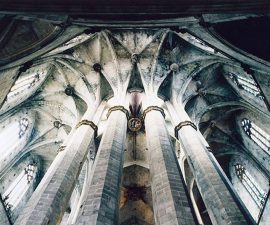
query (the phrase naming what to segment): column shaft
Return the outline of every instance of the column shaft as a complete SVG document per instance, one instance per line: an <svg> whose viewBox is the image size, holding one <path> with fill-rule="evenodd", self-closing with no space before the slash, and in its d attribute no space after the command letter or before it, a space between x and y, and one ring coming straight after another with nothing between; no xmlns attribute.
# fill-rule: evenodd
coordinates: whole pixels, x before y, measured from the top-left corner
<svg viewBox="0 0 270 225"><path fill-rule="evenodd" d="M230 192L227 188L220 175L215 167L212 162L209 156L208 151L200 139L196 130L190 125L186 125L181 128L178 132L178 136L183 146L184 151L197 184L197 185L205 204L212 222L215 225L241 225L252 224L252 221L248 221L244 216L240 209L239 209ZM184 121L191 121L182 106L177 106L177 115L175 112L173 107L168 103L167 106L172 118L174 118L178 123Z"/></svg>
<svg viewBox="0 0 270 225"><path fill-rule="evenodd" d="M258 224L261 225L265 225L269 224L270 218L270 189L267 195L266 201L263 211L260 213L262 213L261 218L259 216L259 219Z"/></svg>
<svg viewBox="0 0 270 225"><path fill-rule="evenodd" d="M7 213L5 209L4 203L2 197L2 195L0 195L0 199L1 197L0 202L0 224L3 225L11 225L11 222L9 218L8 217Z"/></svg>
<svg viewBox="0 0 270 225"><path fill-rule="evenodd" d="M195 224L194 215L189 201L187 195L187 191L184 185L183 177L182 177L172 145L166 128L164 119L161 113L157 111L151 111L146 114L145 121L146 136L148 149L150 152L150 167L151 183L153 202L154 216L156 225L191 225Z"/></svg>
<svg viewBox="0 0 270 225"><path fill-rule="evenodd" d="M88 125L82 125L72 132L72 136L68 138L69 141L65 149L58 154L35 191L24 209L16 221L15 225L53 225L59 223L65 211L76 181L90 146L94 138L94 129Z"/></svg>
<svg viewBox="0 0 270 225"><path fill-rule="evenodd" d="M92 179L88 188L88 192L86 200L83 207L82 212L76 224L103 225L118 225L118 219L119 201L123 163L125 141L126 137L127 121L126 115L120 111L112 111L109 117L106 130L103 135L93 167L93 172Z"/></svg>

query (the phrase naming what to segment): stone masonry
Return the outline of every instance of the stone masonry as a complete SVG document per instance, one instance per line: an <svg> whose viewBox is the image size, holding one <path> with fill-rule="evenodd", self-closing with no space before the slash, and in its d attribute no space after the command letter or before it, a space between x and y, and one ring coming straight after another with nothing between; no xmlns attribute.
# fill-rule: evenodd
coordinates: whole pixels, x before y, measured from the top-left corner
<svg viewBox="0 0 270 225"><path fill-rule="evenodd" d="M118 225L118 216L120 188L122 173L123 161L124 145L126 137L127 123L126 115L120 111L115 111L110 114L108 121L107 128L103 136L98 151L94 166L92 179L88 189L88 194L85 202L83 206L82 213L78 220L77 225Z"/></svg>
<svg viewBox="0 0 270 225"><path fill-rule="evenodd" d="M231 194L227 188L208 155L206 147L202 143L196 131L192 126L188 125L181 128L178 133L179 138L183 146L184 151L190 166L207 209L212 222L215 225L241 225L252 224L251 221L247 221L244 217L231 195ZM189 120L188 116L183 108L177 107L182 113L178 113L180 121L185 121Z"/></svg>
<svg viewBox="0 0 270 225"><path fill-rule="evenodd" d="M153 204L155 219L155 224L160 225L191 225L196 224L192 213L192 209L190 203L188 200L187 194L182 177L179 170L168 133L166 129L164 119L161 113L157 111L151 111L146 114L145 122L146 136L150 153L150 171L152 187Z"/></svg>
<svg viewBox="0 0 270 225"><path fill-rule="evenodd" d="M70 197L74 187L75 183L85 159L91 143L94 137L94 130L89 126L79 126L73 135L72 139L64 150L60 152L50 168L34 193L15 224L18 225L45 225L55 224L59 222L66 209Z"/></svg>

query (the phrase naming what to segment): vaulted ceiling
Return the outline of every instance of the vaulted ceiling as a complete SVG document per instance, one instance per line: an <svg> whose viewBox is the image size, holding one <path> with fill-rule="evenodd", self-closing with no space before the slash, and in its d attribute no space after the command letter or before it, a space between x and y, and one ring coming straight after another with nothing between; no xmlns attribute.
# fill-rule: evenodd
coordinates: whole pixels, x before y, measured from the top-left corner
<svg viewBox="0 0 270 225"><path fill-rule="evenodd" d="M86 110L98 102L109 99L123 91L156 94L163 100L183 104L191 119L199 128L223 166L227 166L221 160L228 156L245 154L261 166L266 174L270 171L269 159L260 154L257 146L247 143L245 134L240 125L241 118L250 118L270 133L269 123L270 119L269 106L270 95L269 82L270 62L228 45L223 38L218 36L210 23L217 24L226 21L244 20L251 17L258 18L258 14L212 15L197 17L176 18L171 20L141 21L118 22L94 20L90 17L82 18L60 16L30 15L22 16L22 14L14 15L3 13L0 22L1 31L0 36L1 55L0 64L0 132L5 130L6 126L25 117L30 121L27 134L20 140L25 143L15 150L16 156L9 155L1 165L0 179L15 164L30 153L41 160L44 173L58 153L59 147L82 117ZM146 148L142 141L137 149L136 156L140 161L139 167L134 166L134 151L126 154L125 167L127 172L132 166L139 170L146 168L147 160ZM149 206L150 202L147 183L143 183L141 188L145 188L145 195L136 197L136 203L146 210L144 223L148 225L153 218ZM256 90L260 95L248 92L233 78L239 74L250 82L256 82ZM127 195L137 191L130 187L128 177L122 191ZM99 136L101 136L106 119L103 114L99 127ZM173 136L173 128L168 114L166 120L170 134ZM139 218L124 218L123 224L135 221ZM126 148L134 148L131 135ZM123 201L127 202L127 207L133 207L123 196Z"/></svg>
<svg viewBox="0 0 270 225"><path fill-rule="evenodd" d="M142 89L146 92L156 93L164 99L183 102L192 119L201 126L202 130L217 129L219 123L223 123L236 113L242 110L256 110L255 105L260 105L261 113L267 115L268 110L264 101L253 97L235 85L228 76L230 71L248 76L241 63L230 57L220 49L207 44L194 36L188 30L174 29L121 29L117 28L98 32L84 27L75 28L71 26L70 28L65 28L62 35L58 36L45 47L39 46L40 50L26 56L18 54L15 61L7 65L16 67L17 63L31 59L23 66L31 69L19 70L20 78L30 73L45 73L44 77L41 76L39 82L22 96L15 97L10 101L6 101L0 110L3 115L17 112L20 108L14 106L22 103L21 107L36 112L36 130L37 140L43 141L48 148L47 139L54 143L56 149L59 144L54 140L62 132L65 136L81 117L86 109L98 99L103 99L116 94L121 89ZM5 49L23 48L11 42L6 42ZM34 30L27 29L21 35L22 39L28 40L28 31L32 34ZM47 23L43 22L44 26L41 30L45 33L47 27L54 27ZM42 150L40 154L52 160L46 152L48 150ZM72 34L70 29L77 29L78 36L70 40L77 33ZM230 129L220 131L231 137ZM55 124L56 120L60 123L59 129ZM51 150L55 155L57 150ZM33 29L33 22L29 23ZM26 42L22 42L22 46L27 44ZM54 30L60 30L57 26Z"/></svg>

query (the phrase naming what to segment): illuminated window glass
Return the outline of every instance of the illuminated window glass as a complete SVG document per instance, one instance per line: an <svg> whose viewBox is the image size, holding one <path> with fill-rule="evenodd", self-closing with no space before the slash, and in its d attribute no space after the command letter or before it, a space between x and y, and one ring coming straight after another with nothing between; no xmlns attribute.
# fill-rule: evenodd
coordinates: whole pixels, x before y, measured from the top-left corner
<svg viewBox="0 0 270 225"><path fill-rule="evenodd" d="M269 154L270 154L270 135L268 134L254 123L247 119L242 119L241 123L244 130L249 137L266 152Z"/></svg>
<svg viewBox="0 0 270 225"><path fill-rule="evenodd" d="M19 138L20 138L25 134L29 124L29 120L26 118L22 118L19 122Z"/></svg>
<svg viewBox="0 0 270 225"><path fill-rule="evenodd" d="M210 46L200 39L187 32L183 33L179 32L181 33L178 33L180 37L181 37L185 40L194 45L197 47L210 52L213 53L215 53L215 50L212 48Z"/></svg>
<svg viewBox="0 0 270 225"><path fill-rule="evenodd" d="M7 100L11 99L11 98L21 94L22 93L34 86L40 79L41 75L43 75L47 72L43 71L41 72L34 72L20 76L15 83L11 89L8 95L7 96Z"/></svg>
<svg viewBox="0 0 270 225"><path fill-rule="evenodd" d="M88 39L89 37L89 35L87 34L82 34L80 35L75 37L69 41L63 44L63 46L67 46L77 43L83 42L83 41Z"/></svg>
<svg viewBox="0 0 270 225"><path fill-rule="evenodd" d="M242 183L248 192L259 207L260 208L262 208L264 205L266 197L266 193L264 192L260 186L249 173L245 168L244 166L240 164L236 164L235 167L235 171L238 178Z"/></svg>
<svg viewBox="0 0 270 225"><path fill-rule="evenodd" d="M237 74L237 75L233 73L229 73L229 76L232 81L240 88L245 90L247 92L261 99L263 99L263 96L262 96L260 91L257 86L256 82L250 77L244 77L240 75Z"/></svg>
<svg viewBox="0 0 270 225"><path fill-rule="evenodd" d="M13 121L10 123L1 128L0 137L1 148L0 149L0 160L4 159L6 157L13 152L14 152L14 149L21 145L23 141L22 137L28 132L29 124L29 119L25 118L23 118L18 121Z"/></svg>
<svg viewBox="0 0 270 225"><path fill-rule="evenodd" d="M5 207L6 207L7 211L12 211L19 203L20 202L27 191L31 182L32 182L36 175L37 169L36 165L33 163L34 164L29 164L19 175L15 180L5 192L3 195L3 199Z"/></svg>

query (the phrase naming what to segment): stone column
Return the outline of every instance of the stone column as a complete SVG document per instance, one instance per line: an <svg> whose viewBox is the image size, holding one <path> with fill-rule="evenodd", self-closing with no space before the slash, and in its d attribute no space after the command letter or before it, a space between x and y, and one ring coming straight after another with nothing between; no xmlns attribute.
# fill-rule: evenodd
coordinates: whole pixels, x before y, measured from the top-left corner
<svg viewBox="0 0 270 225"><path fill-rule="evenodd" d="M35 191L24 209L16 221L15 225L52 225L60 223L62 217L65 211L76 182L78 176L89 149L89 147L93 141L96 132L94 123L90 121L97 108L94 105L92 110L86 112L83 119L71 132L67 140L67 144L60 147L59 152L49 169Z"/></svg>
<svg viewBox="0 0 270 225"><path fill-rule="evenodd" d="M89 184L90 176L91 173L94 160L94 157L89 157L86 161L86 167L85 178L84 180L82 189L80 197L78 203L75 208L71 210L71 213L68 219L67 224L67 225L71 225L76 223L80 210L87 193L86 192L88 188Z"/></svg>
<svg viewBox="0 0 270 225"><path fill-rule="evenodd" d="M93 167L93 172L91 181L87 191L88 193L80 215L76 224L85 225L118 225L119 198L120 194L122 172L123 168L124 153L127 125L127 115L128 111L121 106L116 106L111 108L111 112L108 118L106 131L104 132Z"/></svg>
<svg viewBox="0 0 270 225"><path fill-rule="evenodd" d="M194 197L193 188L194 183L195 179L193 177L192 180L190 183L189 192L190 196L193 206L195 212L199 225L203 225L203 223L198 207Z"/></svg>
<svg viewBox="0 0 270 225"><path fill-rule="evenodd" d="M174 124L176 125L175 134L179 138L191 169L204 202L212 222L215 225L239 225L254 224L251 218L247 216L239 206L233 197L232 193L225 184L220 174L210 158L207 150L198 134L196 126L191 122L189 117L185 111L183 106L177 105L175 108L171 103L167 102L167 107Z"/></svg>
<svg viewBox="0 0 270 225"><path fill-rule="evenodd" d="M10 225L12 224L7 214L7 210L6 212L5 207L2 197L1 193L0 196L0 224L3 225Z"/></svg>
<svg viewBox="0 0 270 225"><path fill-rule="evenodd" d="M181 174L168 132L165 125L164 114L163 110L156 106L151 106L144 111L147 146L150 153L150 167L151 183L155 224L158 225L191 225L196 224L192 208L191 203L187 196L187 190L185 186L182 174Z"/></svg>
<svg viewBox="0 0 270 225"><path fill-rule="evenodd" d="M263 209L262 210L259 215L258 222L259 225L265 225L269 224L270 218L270 188L267 194L266 201L266 202Z"/></svg>

